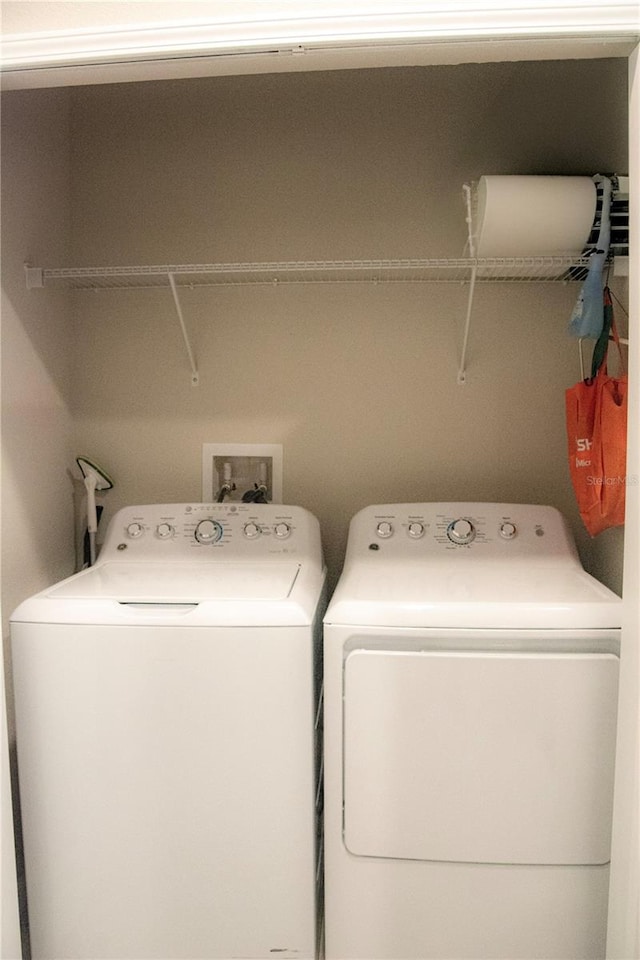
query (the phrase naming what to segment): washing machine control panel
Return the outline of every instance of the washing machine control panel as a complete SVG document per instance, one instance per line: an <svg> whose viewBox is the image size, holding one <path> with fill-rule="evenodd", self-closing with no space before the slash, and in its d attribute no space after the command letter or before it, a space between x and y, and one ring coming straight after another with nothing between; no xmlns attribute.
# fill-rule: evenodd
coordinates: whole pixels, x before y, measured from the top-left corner
<svg viewBox="0 0 640 960"><path fill-rule="evenodd" d="M277 504L233 503L188 503L134 506L122 509L111 519L100 555L112 559L160 559L185 557L200 559L214 555L220 557L222 551L225 558L304 555L305 551L319 543L318 521L305 508Z"/></svg>
<svg viewBox="0 0 640 960"><path fill-rule="evenodd" d="M455 553L485 557L496 554L504 557L574 555L575 549L563 517L555 508L535 505L452 502L449 503L389 504L364 508L352 521L349 548L351 552L368 552L387 556L410 557Z"/></svg>

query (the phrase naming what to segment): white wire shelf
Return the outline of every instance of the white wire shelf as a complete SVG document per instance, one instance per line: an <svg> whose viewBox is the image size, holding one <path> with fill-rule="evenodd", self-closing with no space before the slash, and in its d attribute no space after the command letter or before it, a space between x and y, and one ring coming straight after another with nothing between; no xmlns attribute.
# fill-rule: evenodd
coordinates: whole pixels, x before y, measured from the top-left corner
<svg viewBox="0 0 640 960"><path fill-rule="evenodd" d="M377 260L305 261L223 263L59 268L26 267L27 287L34 288L52 284L74 289L89 289L169 287L173 281L179 287L213 285L337 283L466 283L475 275L475 282L569 282L583 280L589 265L589 258L559 255L539 257Z"/></svg>
<svg viewBox="0 0 640 960"><path fill-rule="evenodd" d="M191 383L196 386L199 381L196 360L184 318L178 290L203 286L218 286L349 283L355 284L432 283L468 285L468 302L457 383L465 383L465 368L472 307L476 284L503 282L514 283L534 282L557 283L581 282L587 276L590 259L569 254L533 257L488 258L303 261L288 261L55 268L34 267L25 263L26 286L31 289L52 285L78 290L167 288L171 291L191 371Z"/></svg>

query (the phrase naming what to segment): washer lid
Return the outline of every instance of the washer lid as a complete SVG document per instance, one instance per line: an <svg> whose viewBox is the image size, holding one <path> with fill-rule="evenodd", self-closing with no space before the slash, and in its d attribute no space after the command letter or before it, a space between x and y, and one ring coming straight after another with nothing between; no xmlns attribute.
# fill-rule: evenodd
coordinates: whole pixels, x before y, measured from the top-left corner
<svg viewBox="0 0 640 960"><path fill-rule="evenodd" d="M122 625L126 623L159 626L224 627L309 626L317 619L326 571L319 570L312 564L300 564L294 561L232 562L209 560L205 562L180 562L150 563L102 562L63 581L22 602L11 616L11 623Z"/></svg>
<svg viewBox="0 0 640 960"><path fill-rule="evenodd" d="M180 562L155 563L105 563L94 567L43 592L49 600L85 600L89 599L110 600L122 603L197 603L205 601L245 600L268 601L283 600L290 596L300 570L300 564L292 562L237 562Z"/></svg>

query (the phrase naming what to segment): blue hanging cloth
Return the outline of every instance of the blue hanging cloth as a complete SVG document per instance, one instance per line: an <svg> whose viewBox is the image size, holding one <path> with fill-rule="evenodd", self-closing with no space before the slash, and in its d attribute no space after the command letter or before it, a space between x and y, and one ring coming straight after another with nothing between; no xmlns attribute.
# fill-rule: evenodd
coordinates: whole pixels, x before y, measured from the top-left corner
<svg viewBox="0 0 640 960"><path fill-rule="evenodd" d="M593 178L595 182L602 184L603 195L600 227L595 252L591 254L587 276L583 284L569 321L569 334L573 337L598 339L602 331L604 320L603 273L609 250L611 229L610 222L610 212L612 187L610 178L598 175Z"/></svg>

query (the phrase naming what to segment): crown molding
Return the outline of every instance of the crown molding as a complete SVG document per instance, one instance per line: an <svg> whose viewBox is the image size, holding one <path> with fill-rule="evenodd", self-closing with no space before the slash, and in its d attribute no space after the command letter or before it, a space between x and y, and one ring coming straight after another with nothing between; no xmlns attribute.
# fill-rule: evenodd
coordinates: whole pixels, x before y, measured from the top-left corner
<svg viewBox="0 0 640 960"><path fill-rule="evenodd" d="M60 83L96 82L85 77L116 67L112 78L127 79L127 69L134 79L162 75L161 64L171 65L164 75L197 75L315 69L405 63L458 62L462 51L448 50L455 59L446 61L441 44L459 46L497 41L516 43L531 40L553 42L564 41L579 47L591 42L600 56L629 54L640 37L640 2L605 3L600 0L558 3L541 0L535 5L512 2L477 3L466 0L443 3L375 4L375 12L362 13L368 6L342 4L343 13L336 13L336 3L308 4L309 16L283 15L292 6L285 3L262 5L262 14L181 21L152 21L154 3L148 4L148 22L136 24L112 23L93 29L36 30L2 36L0 67L5 88L44 85L60 71ZM263 16L269 7L274 11L271 17ZM334 11L318 16L320 9ZM113 4L114 17L120 4Z"/></svg>

